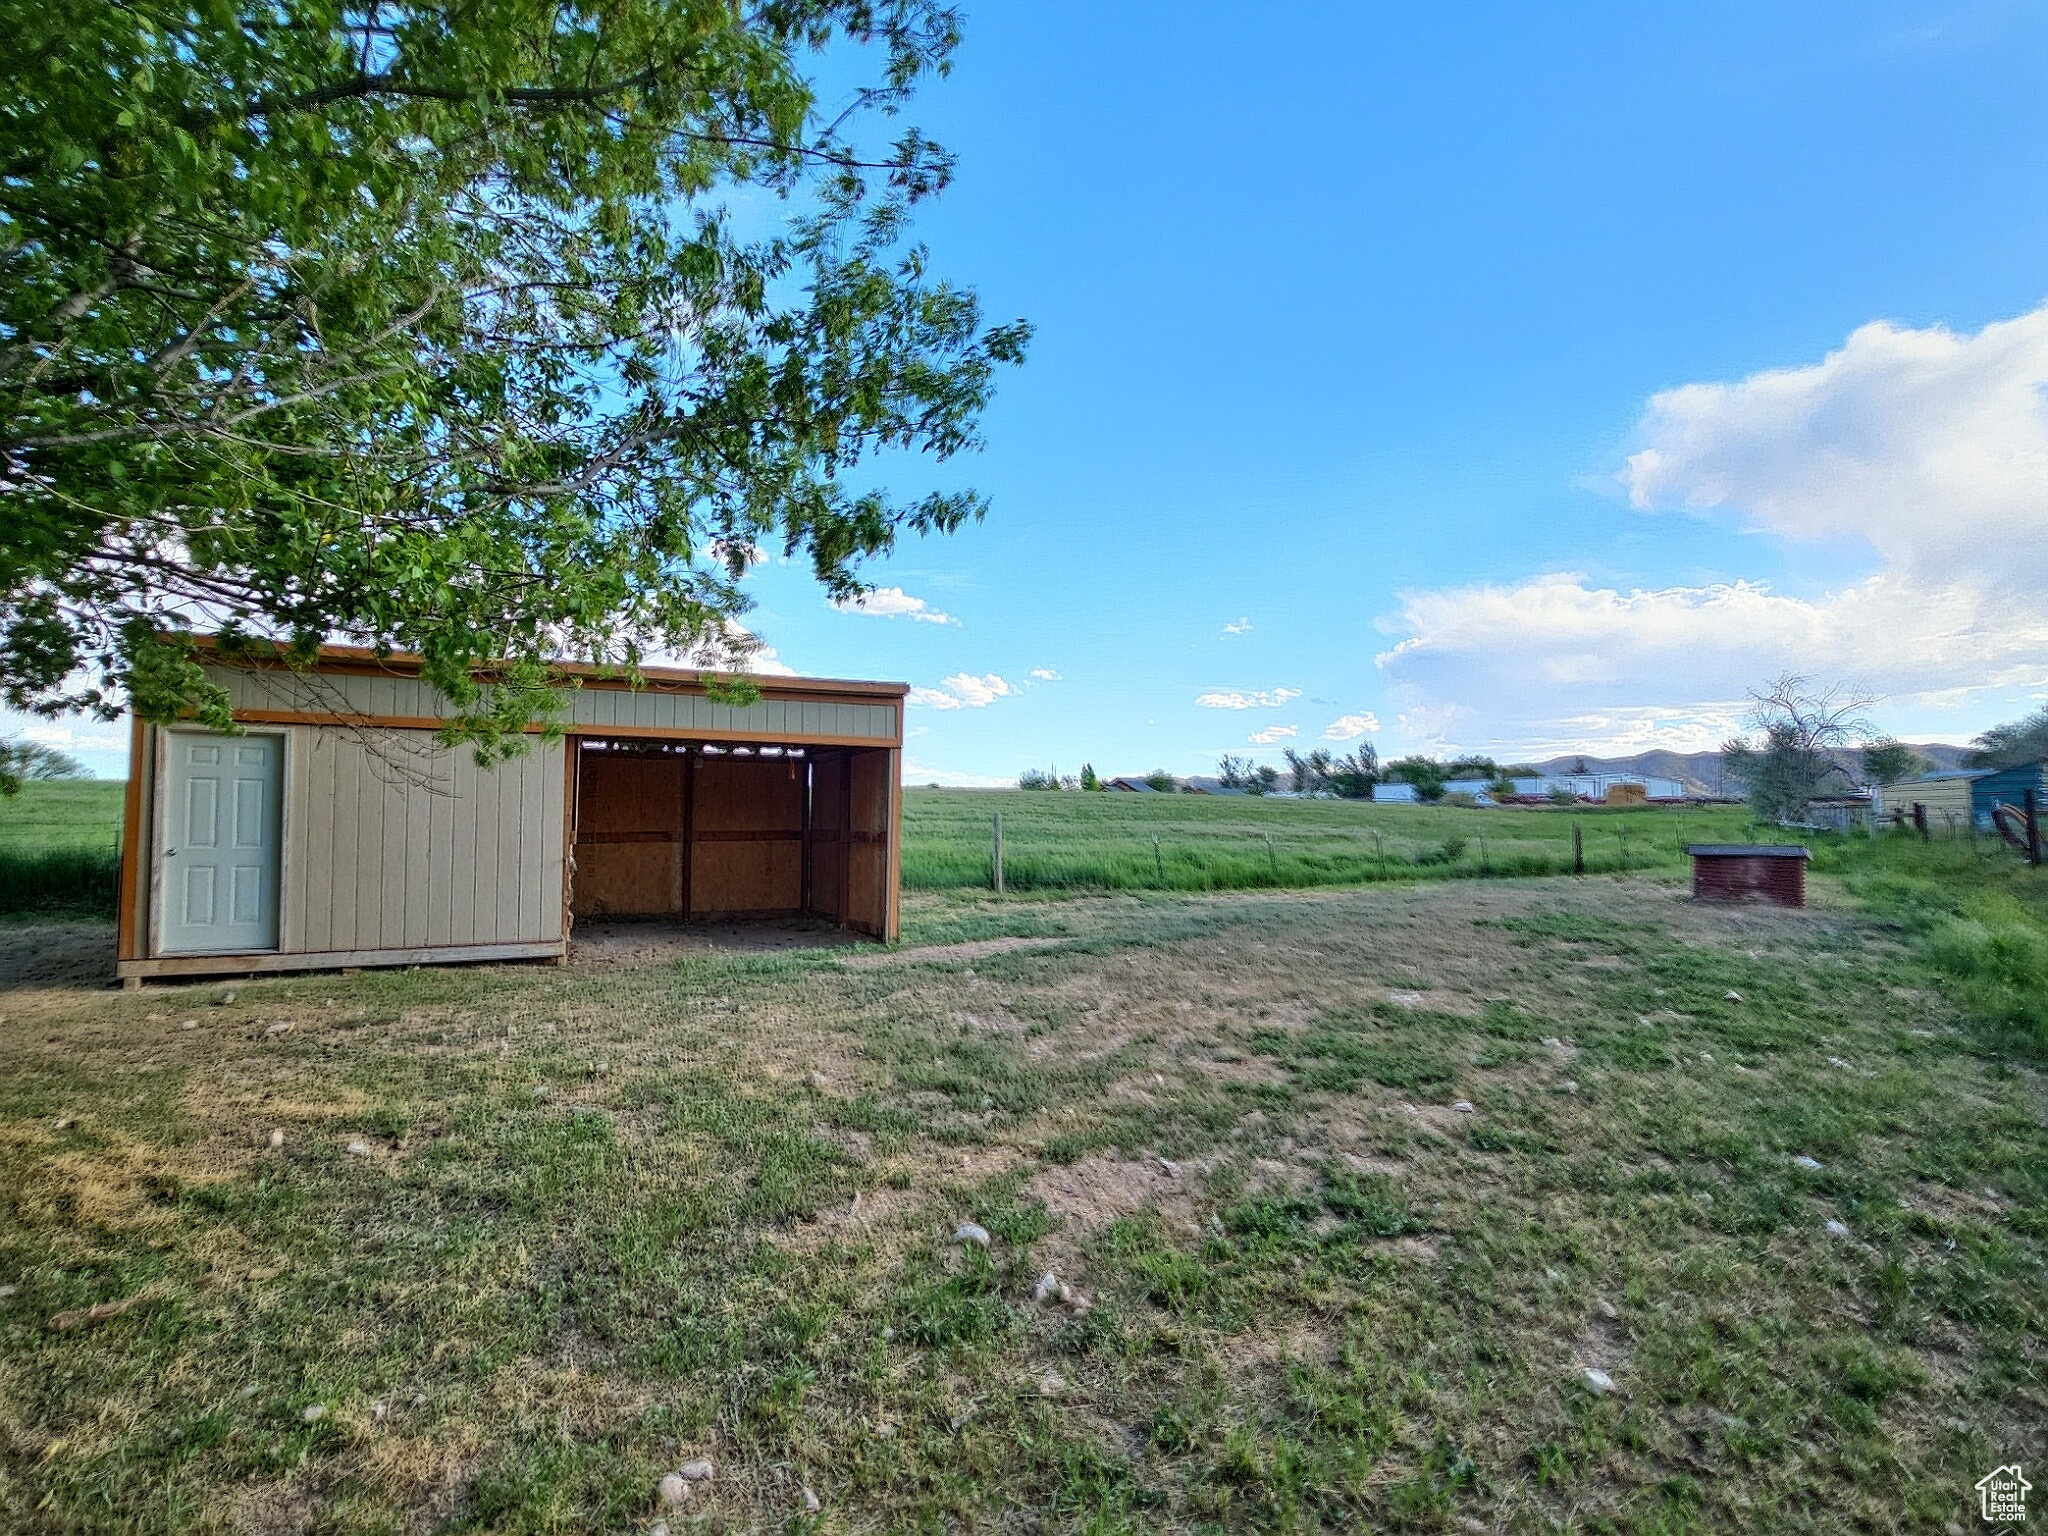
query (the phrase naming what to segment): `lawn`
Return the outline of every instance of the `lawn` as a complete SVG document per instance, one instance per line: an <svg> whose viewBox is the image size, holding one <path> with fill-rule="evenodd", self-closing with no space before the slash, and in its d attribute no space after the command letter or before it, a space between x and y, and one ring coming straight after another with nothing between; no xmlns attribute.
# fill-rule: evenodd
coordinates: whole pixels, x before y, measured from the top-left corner
<svg viewBox="0 0 2048 1536"><path fill-rule="evenodd" d="M1006 888L1201 890L1291 888L1492 874L1536 875L1571 870L1573 827L1580 827L1585 868L1593 871L1680 867L1685 840L1725 840L1744 835L1748 814L1741 807L1481 809L1336 801L1114 793L912 790L905 795L903 877L907 889L965 888L990 885L992 818L1003 817Z"/></svg>
<svg viewBox="0 0 2048 1536"><path fill-rule="evenodd" d="M1313 893L907 896L907 948L309 977L119 993L51 986L0 991L0 1526L21 1531L648 1532L663 1472L709 1461L670 1530L1909 1532L1976 1523L1969 1487L1997 1465L2041 1458L2048 1360L2048 1049L2008 1007L2044 897L2039 875L1888 843L1841 850L1808 912L1697 908L1671 875L1386 885ZM7 937L54 948L97 930L50 925ZM988 1249L951 1240L971 1220Z"/></svg>

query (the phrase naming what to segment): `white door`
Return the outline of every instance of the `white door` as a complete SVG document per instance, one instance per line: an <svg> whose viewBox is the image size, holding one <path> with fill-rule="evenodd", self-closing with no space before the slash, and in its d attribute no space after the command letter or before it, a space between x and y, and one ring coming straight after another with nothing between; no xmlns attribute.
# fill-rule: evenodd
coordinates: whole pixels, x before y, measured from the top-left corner
<svg viewBox="0 0 2048 1536"><path fill-rule="evenodd" d="M167 734L167 765L163 795L161 874L161 952L168 954L275 950L278 944L283 738L278 736L229 737L176 730Z"/></svg>

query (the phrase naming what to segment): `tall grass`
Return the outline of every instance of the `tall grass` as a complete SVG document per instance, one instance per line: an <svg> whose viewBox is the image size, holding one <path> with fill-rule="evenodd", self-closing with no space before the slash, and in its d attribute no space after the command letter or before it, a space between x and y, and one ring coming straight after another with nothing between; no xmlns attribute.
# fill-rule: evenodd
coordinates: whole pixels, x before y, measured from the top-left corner
<svg viewBox="0 0 2048 1536"><path fill-rule="evenodd" d="M1309 887L1427 879L1563 874L1573 868L1572 827L1579 823L1588 873L1682 867L1684 841L1737 837L1746 819L1740 808L1552 811L1488 810L1226 797L976 792L911 789L905 797L903 877L907 889L987 888L992 882L992 816L1003 817L1005 887L1012 890L1142 890L1187 891Z"/></svg>
<svg viewBox="0 0 2048 1536"><path fill-rule="evenodd" d="M1926 964L1956 1001L1994 1026L2000 1046L2022 1050L2037 1060L2048 1059L2048 869L2030 869L2015 853L1992 839L1939 839L1924 843L1909 834L1894 834L1872 841L1849 838L1822 848L1816 866L1841 875L1849 889L1874 910L1897 921L1914 940Z"/></svg>
<svg viewBox="0 0 2048 1536"><path fill-rule="evenodd" d="M18 795L0 799L0 914L48 912L113 917L117 902L123 783L113 781L29 782Z"/></svg>

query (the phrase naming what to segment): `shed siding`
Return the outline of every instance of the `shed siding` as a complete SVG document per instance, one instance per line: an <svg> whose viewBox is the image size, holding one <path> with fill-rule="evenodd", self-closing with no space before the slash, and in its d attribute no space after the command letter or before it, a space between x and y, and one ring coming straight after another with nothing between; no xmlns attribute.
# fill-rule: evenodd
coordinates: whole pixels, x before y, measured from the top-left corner
<svg viewBox="0 0 2048 1536"><path fill-rule="evenodd" d="M287 832L286 948L305 953L536 942L560 939L562 746L550 744L484 772L463 751L443 749L426 730L352 731L295 726L291 733L294 818Z"/></svg>
<svg viewBox="0 0 2048 1536"><path fill-rule="evenodd" d="M655 688L634 692L619 688L585 687L571 691L565 720L570 727L671 732L740 732L767 741L800 740L820 733L892 743L897 736L897 707L892 703L832 703L766 698L746 708L719 704L697 694ZM308 676L274 668L208 666L208 678L226 690L237 713L255 711L353 714L384 719L440 719L446 715L446 703L434 687L415 677L333 673Z"/></svg>
<svg viewBox="0 0 2048 1536"><path fill-rule="evenodd" d="M1947 818L1964 827L1970 822L1972 807L1972 778L1955 776L1899 783L1884 790L1885 810L1902 812L1910 818L1914 804L1922 804L1928 817L1938 826Z"/></svg>

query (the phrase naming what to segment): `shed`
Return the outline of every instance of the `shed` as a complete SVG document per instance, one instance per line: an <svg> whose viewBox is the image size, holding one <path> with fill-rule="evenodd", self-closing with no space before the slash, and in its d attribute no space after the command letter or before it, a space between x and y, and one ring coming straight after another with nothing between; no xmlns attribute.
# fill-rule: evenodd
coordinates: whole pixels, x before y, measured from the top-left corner
<svg viewBox="0 0 2048 1536"><path fill-rule="evenodd" d="M577 917L818 918L891 942L898 932L903 684L780 677L756 678L760 700L745 706L717 702L696 670L644 668L640 685L592 667L564 667L571 680L562 736L488 770L434 736L450 709L413 658L332 646L302 671L272 660L207 658L205 672L228 693L240 734L134 723L125 813L117 972L131 986L143 978L474 961L564 959Z"/></svg>
<svg viewBox="0 0 2048 1536"><path fill-rule="evenodd" d="M1692 860L1694 898L1704 900L1758 900L1790 907L1805 905L1805 868L1812 851L1803 845L1691 844L1686 849Z"/></svg>
<svg viewBox="0 0 2048 1536"><path fill-rule="evenodd" d="M1412 804L1421 802L1419 792L1412 783L1381 781L1373 786L1372 799L1377 803L1395 803Z"/></svg>
<svg viewBox="0 0 2048 1536"><path fill-rule="evenodd" d="M1967 829L1973 822L1973 784L1987 776L1986 770L1953 770L1933 773L1886 787L1879 792L1879 813L1917 820L1923 818L1933 828ZM1916 817L1915 806L1921 809Z"/></svg>
<svg viewBox="0 0 2048 1536"><path fill-rule="evenodd" d="M1976 825L1989 829L1994 809L2002 804L2024 809L2027 793L2031 790L2038 814L2048 818L2048 761L1982 773L1970 782L1970 814Z"/></svg>

